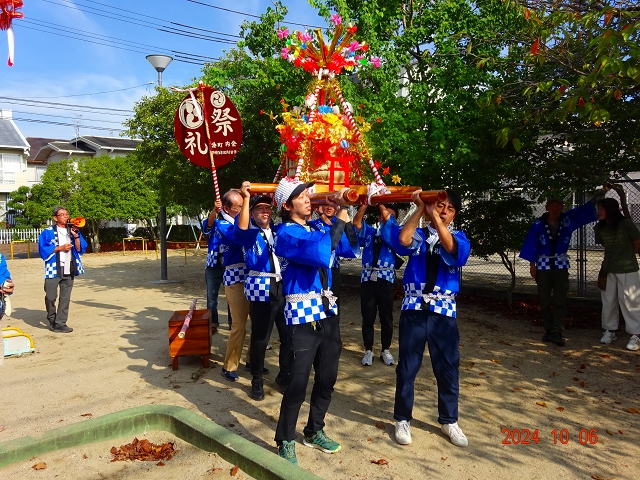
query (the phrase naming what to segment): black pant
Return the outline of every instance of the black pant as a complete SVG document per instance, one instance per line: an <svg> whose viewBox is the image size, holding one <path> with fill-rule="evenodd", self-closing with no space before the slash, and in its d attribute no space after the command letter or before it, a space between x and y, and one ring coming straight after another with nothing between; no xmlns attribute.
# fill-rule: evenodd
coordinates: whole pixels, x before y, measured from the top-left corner
<svg viewBox="0 0 640 480"><path fill-rule="evenodd" d="M382 351L390 347L393 334L393 283L378 277L377 281L367 281L361 283L361 309L363 322L362 323L362 334L365 350L372 350L374 341L374 326L377 312L379 313L381 328L381 337Z"/></svg>
<svg viewBox="0 0 640 480"><path fill-rule="evenodd" d="M312 365L315 372L313 387L310 400L310 408L308 421L303 431L305 436L311 436L325 427L324 419L331 401L331 397L337 377L339 359L342 348L338 318L334 316L325 319L314 324L288 325L291 341L290 366L290 383L283 396L275 439L278 446L284 441L291 441L295 439L296 433L296 426L300 408L305 399L307 386L310 376Z"/></svg>
<svg viewBox="0 0 640 480"><path fill-rule="evenodd" d="M250 301L251 328L250 353L251 372L253 377L262 378L262 373L264 366L266 349L271 335L274 322L278 330L280 340L279 363L279 376L287 381L289 373L289 360L290 346L289 331L286 325L284 314L285 299L282 290L282 283L273 281L270 286L270 301Z"/></svg>

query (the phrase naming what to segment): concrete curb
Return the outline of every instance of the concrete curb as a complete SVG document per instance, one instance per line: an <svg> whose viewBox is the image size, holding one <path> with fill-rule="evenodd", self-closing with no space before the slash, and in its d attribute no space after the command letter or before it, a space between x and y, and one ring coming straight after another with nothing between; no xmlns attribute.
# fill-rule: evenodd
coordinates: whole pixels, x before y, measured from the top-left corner
<svg viewBox="0 0 640 480"><path fill-rule="evenodd" d="M0 468L15 462L27 459L51 451L79 446L84 444L139 435L147 431L165 431L205 451L214 452L231 464L237 465L245 472L255 478L273 480L321 480L319 477L279 457L273 453L231 432L211 421L182 407L166 405L149 405L129 409L45 432L39 438L25 437L0 443Z"/></svg>

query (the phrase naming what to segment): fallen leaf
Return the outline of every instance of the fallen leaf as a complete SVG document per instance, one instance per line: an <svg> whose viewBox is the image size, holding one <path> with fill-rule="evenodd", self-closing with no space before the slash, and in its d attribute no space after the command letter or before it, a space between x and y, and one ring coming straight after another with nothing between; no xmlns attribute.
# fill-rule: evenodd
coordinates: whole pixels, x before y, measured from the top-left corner
<svg viewBox="0 0 640 480"><path fill-rule="evenodd" d="M556 410L560 411L560 412L564 411L564 407L557 407Z"/></svg>
<svg viewBox="0 0 640 480"><path fill-rule="evenodd" d="M622 430L618 430L618 431L620 434L624 434Z"/></svg>
<svg viewBox="0 0 640 480"><path fill-rule="evenodd" d="M492 359L491 361L495 363L500 363L501 361L497 359Z"/></svg>
<svg viewBox="0 0 640 480"><path fill-rule="evenodd" d="M482 376L486 374L485 372L479 372L479 376Z"/></svg>
<svg viewBox="0 0 640 480"><path fill-rule="evenodd" d="M609 429L605 430L607 434L610 434L608 435L613 436L613 433L609 430L607 430Z"/></svg>
<svg viewBox="0 0 640 480"><path fill-rule="evenodd" d="M570 393L575 393L576 391L575 389L571 388L566 388L566 391Z"/></svg>
<svg viewBox="0 0 640 480"><path fill-rule="evenodd" d="M520 390L524 390L523 388L519 387L514 387L513 390L520 391Z"/></svg>
<svg viewBox="0 0 640 480"><path fill-rule="evenodd" d="M388 465L389 463L388 461L382 458L381 458L377 460L371 460L371 464L372 463L379 465Z"/></svg>
<svg viewBox="0 0 640 480"><path fill-rule="evenodd" d="M602 354L601 357L604 358L610 358L612 357L608 354Z"/></svg>
<svg viewBox="0 0 640 480"><path fill-rule="evenodd" d="M88 457L86 453L84 454L83 455L83 459L87 459Z"/></svg>
<svg viewBox="0 0 640 480"><path fill-rule="evenodd" d="M40 470L48 468L45 462L39 462L37 463L31 467L31 468L35 470Z"/></svg>
<svg viewBox="0 0 640 480"><path fill-rule="evenodd" d="M536 405L542 406L543 407L547 407L546 403L544 402L539 401L535 403L537 404Z"/></svg>
<svg viewBox="0 0 640 480"><path fill-rule="evenodd" d="M161 461L160 461L155 465L160 466L165 466L165 463Z"/></svg>
<svg viewBox="0 0 640 480"><path fill-rule="evenodd" d="M174 390L175 389L178 389L182 387L179 385L173 385Z"/></svg>
<svg viewBox="0 0 640 480"><path fill-rule="evenodd" d="M386 426L384 422L378 421L377 423L376 421L376 426L378 429L385 430Z"/></svg>
<svg viewBox="0 0 640 480"><path fill-rule="evenodd" d="M585 387L585 383L586 382L582 381L578 383L580 384L579 385L584 388Z"/></svg>
<svg viewBox="0 0 640 480"><path fill-rule="evenodd" d="M449 458L447 457L441 457L442 462L443 461L445 461Z"/></svg>
<svg viewBox="0 0 640 480"><path fill-rule="evenodd" d="M132 460L151 461L164 460L170 460L176 452L174 442L168 442L164 444L158 445L153 444L146 439L140 440L136 438L129 444L119 446L121 448L111 447L110 452L114 458L110 462Z"/></svg>
<svg viewBox="0 0 640 480"><path fill-rule="evenodd" d="M367 441L371 442L372 441L374 440L370 437L366 439L368 440Z"/></svg>
<svg viewBox="0 0 640 480"><path fill-rule="evenodd" d="M86 414L82 414L79 416L86 417L91 417L92 415L92 413L84 413Z"/></svg>
<svg viewBox="0 0 640 480"><path fill-rule="evenodd" d="M538 349L537 352L538 353L542 353L545 351L543 350Z"/></svg>
<svg viewBox="0 0 640 480"><path fill-rule="evenodd" d="M239 468L236 464L236 466L232 467L230 473L231 476L235 476L237 473Z"/></svg>
<svg viewBox="0 0 640 480"><path fill-rule="evenodd" d="M553 377L558 376L558 373L554 372L552 372L552 375Z"/></svg>

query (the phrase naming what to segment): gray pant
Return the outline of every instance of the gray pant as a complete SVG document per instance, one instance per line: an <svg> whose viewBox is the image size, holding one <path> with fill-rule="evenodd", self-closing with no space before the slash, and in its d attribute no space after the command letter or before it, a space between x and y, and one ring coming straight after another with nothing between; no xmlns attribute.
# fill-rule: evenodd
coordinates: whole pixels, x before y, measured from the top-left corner
<svg viewBox="0 0 640 480"><path fill-rule="evenodd" d="M61 327L66 325L68 317L70 299L74 281L74 276L63 276L65 277L46 278L44 283L45 299L45 304L47 312L47 318L51 327ZM56 312L56 301L58 294L58 285L60 289L59 302Z"/></svg>

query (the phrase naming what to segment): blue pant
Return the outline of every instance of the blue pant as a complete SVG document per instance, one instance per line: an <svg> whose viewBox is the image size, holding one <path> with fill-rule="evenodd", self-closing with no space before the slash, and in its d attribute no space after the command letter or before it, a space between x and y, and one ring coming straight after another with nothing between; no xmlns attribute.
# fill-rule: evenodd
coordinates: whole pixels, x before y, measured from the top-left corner
<svg viewBox="0 0 640 480"><path fill-rule="evenodd" d="M224 267L206 267L205 272L205 279L207 290L207 307L210 311L210 322L215 325L219 323L218 318L218 295L223 279ZM229 314L229 319L231 318Z"/></svg>
<svg viewBox="0 0 640 480"><path fill-rule="evenodd" d="M458 421L459 373L460 356L459 351L459 334L456 319L424 310L405 310L401 312L399 327L399 358L396 370L396 388L394 410L394 419L411 421L414 401L414 385L416 376L421 366L426 343L428 345L433 371L436 378L438 390L438 423L443 424L450 424Z"/></svg>

